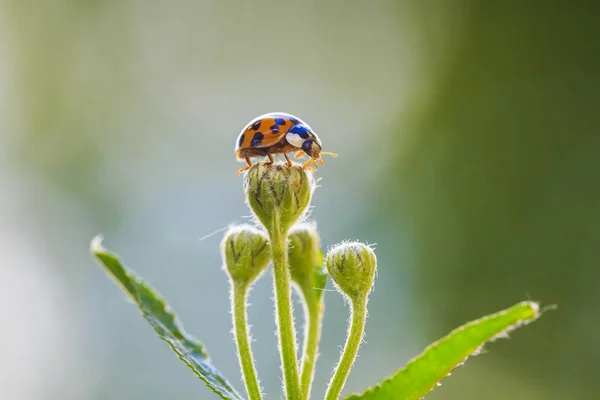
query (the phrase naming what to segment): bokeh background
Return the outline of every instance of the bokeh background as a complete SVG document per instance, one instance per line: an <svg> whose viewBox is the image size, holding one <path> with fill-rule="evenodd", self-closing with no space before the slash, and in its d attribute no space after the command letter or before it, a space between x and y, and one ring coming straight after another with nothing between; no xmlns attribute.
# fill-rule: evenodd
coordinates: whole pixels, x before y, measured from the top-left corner
<svg viewBox="0 0 600 400"><path fill-rule="evenodd" d="M445 1L251 1L40 1L2 0L0 8L0 398L8 400L109 400L213 398L211 392L170 352L88 255L89 240L101 232L107 245L163 293L191 332L204 341L216 365L242 390L230 326L227 279L220 269L220 232L199 242L199 238L248 217L232 148L239 130L253 117L269 111L288 111L306 120L318 132L327 150L341 153L317 172L323 179L312 203L325 248L346 238L376 243L380 271L371 300L366 340L344 393L359 391L393 372L430 342L466 321L530 298L559 306L537 323L488 348L488 353L470 360L431 394L430 399L594 399L600 391L600 296L600 110L599 2ZM265 274L252 292L250 313L259 373L269 398L281 398L278 357L276 353L270 278ZM348 310L338 293L326 292L327 313L313 397L320 397L343 344Z"/></svg>

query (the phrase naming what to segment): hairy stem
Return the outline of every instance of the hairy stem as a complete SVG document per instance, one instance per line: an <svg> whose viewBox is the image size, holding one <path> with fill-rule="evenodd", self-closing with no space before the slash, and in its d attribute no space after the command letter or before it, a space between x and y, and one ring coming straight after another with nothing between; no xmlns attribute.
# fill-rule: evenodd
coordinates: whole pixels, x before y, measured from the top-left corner
<svg viewBox="0 0 600 400"><path fill-rule="evenodd" d="M250 400L261 400L262 396L251 350L249 336L247 320L246 303L248 291L248 284L232 284L232 294L231 299L232 303L234 330L240 365L242 372L245 385Z"/></svg>
<svg viewBox="0 0 600 400"><path fill-rule="evenodd" d="M282 230L279 221L279 215L276 213L273 226L269 232L271 240L273 263L273 271L275 291L277 323L280 353L284 377L286 396L287 400L297 400L301 399L301 394L296 351L296 338L293 320L291 297L290 278L288 258L288 249L287 236Z"/></svg>
<svg viewBox="0 0 600 400"><path fill-rule="evenodd" d="M312 288L306 288L302 290L305 303L305 314L306 322L304 338L303 355L301 366L301 384L303 395L303 399L309 399L317 356L317 352L321 330L321 324L323 312L323 304L314 296Z"/></svg>
<svg viewBox="0 0 600 400"><path fill-rule="evenodd" d="M351 324L346 343L340 359L340 361L328 386L325 399L328 400L337 400L344 386L359 349L364 332L367 308L366 307L367 299L365 295L364 298L358 298L351 301Z"/></svg>

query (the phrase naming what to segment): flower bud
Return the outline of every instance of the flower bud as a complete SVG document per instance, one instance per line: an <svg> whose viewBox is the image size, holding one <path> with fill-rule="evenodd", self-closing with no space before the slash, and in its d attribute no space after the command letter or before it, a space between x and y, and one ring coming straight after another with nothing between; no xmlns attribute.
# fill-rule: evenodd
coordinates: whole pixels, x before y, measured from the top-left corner
<svg viewBox="0 0 600 400"><path fill-rule="evenodd" d="M320 266L322 261L322 255L320 249L320 239L317 233L315 224L301 223L293 226L290 230L288 235L289 241L289 260L291 276L292 280L297 283L311 280L315 266Z"/></svg>
<svg viewBox="0 0 600 400"><path fill-rule="evenodd" d="M352 301L366 297L372 288L376 271L377 263L374 251L368 246L359 242L352 242L350 243L343 243L330 250L326 259L326 265L330 275L335 283L338 290L344 294Z"/></svg>
<svg viewBox="0 0 600 400"><path fill-rule="evenodd" d="M303 291L306 297L309 291L314 289L317 293L317 300L321 298L326 282L327 273L323 266L323 255L320 246L320 240L315 223L301 223L295 225L291 228L288 236L289 240L289 261L291 277L292 281Z"/></svg>
<svg viewBox="0 0 600 400"><path fill-rule="evenodd" d="M270 233L275 227L276 220L283 234L287 233L290 228L301 216L307 208L310 202L313 186L314 186L312 176L299 166L294 165L290 167L284 165L266 164L257 164L250 169L246 175L244 185L247 201L250 207L258 219Z"/></svg>
<svg viewBox="0 0 600 400"><path fill-rule="evenodd" d="M240 225L238 226L232 226L226 233L221 243L221 250L224 263L224 268L234 283L250 285L257 279L266 268L270 261L271 257L271 251L266 234L259 230L249 225Z"/></svg>

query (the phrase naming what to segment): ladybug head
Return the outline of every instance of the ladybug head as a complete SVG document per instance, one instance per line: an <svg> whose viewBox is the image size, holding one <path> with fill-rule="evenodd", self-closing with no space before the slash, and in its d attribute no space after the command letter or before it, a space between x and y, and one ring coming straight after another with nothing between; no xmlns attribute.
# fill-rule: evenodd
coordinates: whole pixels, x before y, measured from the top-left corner
<svg viewBox="0 0 600 400"><path fill-rule="evenodd" d="M316 158L320 158L321 149L322 149L320 144L317 141L310 139L303 141L302 148L302 150L306 153L311 157Z"/></svg>

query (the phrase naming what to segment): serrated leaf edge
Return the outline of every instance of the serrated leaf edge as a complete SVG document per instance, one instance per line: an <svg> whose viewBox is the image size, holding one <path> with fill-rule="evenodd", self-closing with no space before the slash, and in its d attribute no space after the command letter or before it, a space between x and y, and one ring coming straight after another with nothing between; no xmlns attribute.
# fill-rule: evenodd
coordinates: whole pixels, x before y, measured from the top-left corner
<svg viewBox="0 0 600 400"><path fill-rule="evenodd" d="M419 360L421 356L436 346L442 341L471 326L482 323L486 320L493 318L497 318L510 312L518 307L529 305L534 314L529 318L524 318L516 322L500 332L492 336L471 352L469 352L461 361L457 363L449 370L447 374L437 381L425 395L418 398L421 400L428 394L437 387L441 386L441 382L449 376L453 370L463 365L469 357L476 356L481 353L485 345L502 338L508 338L509 333L520 327L527 325L537 320L542 314L539 303L531 301L523 301L513 306L501 311L487 315L478 319L468 322L453 330L443 337L427 346L422 352L408 361L404 367L398 370L392 375L383 379L381 382L369 388L360 394L354 392L343 400L359 400L368 394L373 393L382 388L382 386L391 381L399 374L407 370L413 364ZM417 400L415 399L401 399L404 400Z"/></svg>
<svg viewBox="0 0 600 400"><path fill-rule="evenodd" d="M210 361L210 357L201 341L186 332L177 315L174 311L167 303L165 299L160 296L158 291L151 285L131 270L121 263L122 267L131 278L146 286L157 294L164 301L165 311L173 314L174 319L173 323L187 340L197 345L201 355L205 362L207 368L211 370L215 376L219 376L222 380L230 386L231 394L222 393L220 389L216 387L199 371L195 365L186 360L184 352L176 346L170 338L164 336L155 325L156 321L153 321L149 316L142 308L139 299L119 280L110 272L99 257L99 254L104 254L114 258L120 262L119 257L102 246L103 236L98 234L91 242L90 247L91 253L97 258L102 268L113 281L127 296L136 306L142 315L155 331L162 340L166 342L177 355L180 360L185 364L216 394L224 400L244 400L229 381L223 377L219 371L214 367Z"/></svg>

